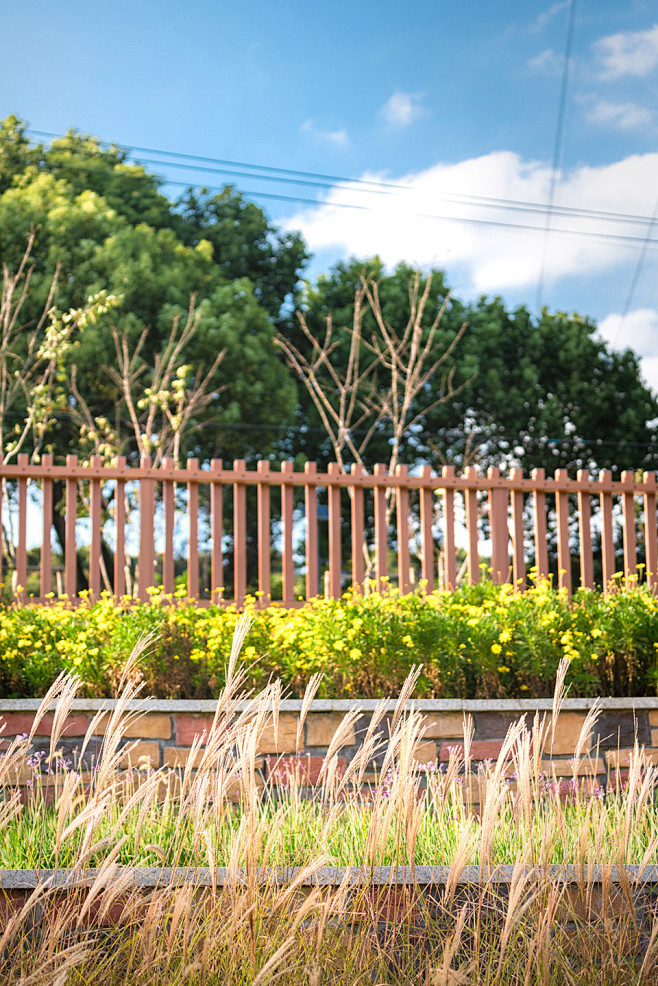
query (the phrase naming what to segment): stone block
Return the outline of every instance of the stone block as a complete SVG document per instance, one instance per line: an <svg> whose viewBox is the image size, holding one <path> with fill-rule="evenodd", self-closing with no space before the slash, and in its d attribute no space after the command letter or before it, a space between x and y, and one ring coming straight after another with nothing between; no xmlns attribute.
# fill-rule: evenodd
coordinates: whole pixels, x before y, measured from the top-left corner
<svg viewBox="0 0 658 986"><path fill-rule="evenodd" d="M302 786L312 786L317 784L325 758L319 755L303 754L299 756L275 758L268 757L266 763L268 781L273 784L286 785L292 783ZM338 756L338 774L342 775L347 767L347 758Z"/></svg>
<svg viewBox="0 0 658 986"><path fill-rule="evenodd" d="M437 762L437 743L433 741L428 741L424 740L417 744L414 750L414 759L420 764L424 765Z"/></svg>
<svg viewBox="0 0 658 986"><path fill-rule="evenodd" d="M185 769L190 759L191 750L187 748L171 747L165 747L163 755L163 766L173 768L178 768ZM202 760L204 753L204 749L197 749L190 765L193 769L197 769Z"/></svg>
<svg viewBox="0 0 658 986"><path fill-rule="evenodd" d="M649 722L650 726L654 727L658 727L658 709L654 709L649 711L648 718L649 716Z"/></svg>
<svg viewBox="0 0 658 986"><path fill-rule="evenodd" d="M605 750L606 761L609 768L627 768L630 763L630 759L634 749L621 749L617 750ZM642 759L644 763L654 765L658 764L658 749L645 749L642 753Z"/></svg>
<svg viewBox="0 0 658 986"><path fill-rule="evenodd" d="M4 737L21 735L30 733L36 714L31 713L5 713L0 716L0 723L5 722ZM85 735L89 726L90 719L84 715L72 715L66 719L62 735L68 737ZM41 719L34 736L51 736L54 719L53 714L47 714Z"/></svg>
<svg viewBox="0 0 658 986"><path fill-rule="evenodd" d="M292 753L297 752L296 747L297 722L298 718L294 713L284 713L279 716L278 731L279 736L275 737L274 725L271 721L262 732L257 749L257 754Z"/></svg>
<svg viewBox="0 0 658 986"><path fill-rule="evenodd" d="M651 746L655 748L658 747L658 728L651 729Z"/></svg>
<svg viewBox="0 0 658 986"><path fill-rule="evenodd" d="M122 768L131 768L146 769L150 767L157 768L160 766L160 751L158 742L139 742L128 744L120 762Z"/></svg>
<svg viewBox="0 0 658 986"><path fill-rule="evenodd" d="M479 761L482 760L497 760L502 748L503 740L475 740L471 743L470 754L471 760ZM450 758L450 750L458 748L463 756L464 742L441 742L440 759L441 762L448 762Z"/></svg>
<svg viewBox="0 0 658 986"><path fill-rule="evenodd" d="M306 746L327 748L331 742L344 717L341 713L311 713L306 717ZM356 743L355 729L353 725L347 734L343 745L350 746Z"/></svg>
<svg viewBox="0 0 658 986"><path fill-rule="evenodd" d="M576 749L586 717L585 713L573 712L562 712L557 720L553 741L551 744L551 719L547 718L547 726L545 746L545 751L557 755L573 754ZM585 744L581 750L581 754L589 751L591 742L591 733L587 738Z"/></svg>
<svg viewBox="0 0 658 986"><path fill-rule="evenodd" d="M208 715L176 714L174 717L174 735L175 743L180 746L191 746L196 736L207 735L210 731L214 719L214 715Z"/></svg>
<svg viewBox="0 0 658 986"><path fill-rule="evenodd" d="M530 721L527 716L519 715L512 713L495 713L479 712L474 715L475 732L474 734L475 740L504 739L508 731L510 726L521 718L525 718L527 725Z"/></svg>
<svg viewBox="0 0 658 986"><path fill-rule="evenodd" d="M574 772L574 763L572 759L555 759L551 760L547 758L542 760L541 765L542 772L547 776L564 777L572 776ZM599 775L605 774L605 764L603 758L581 757L578 762L576 770L576 776L583 777L595 777Z"/></svg>
<svg viewBox="0 0 658 986"><path fill-rule="evenodd" d="M595 727L592 739L594 746L597 742L601 748L632 748L636 740L641 745L650 745L650 735L647 714L642 712L625 712L605 711L600 715Z"/></svg>
<svg viewBox="0 0 658 986"><path fill-rule="evenodd" d="M127 738L144 739L170 739L172 733L171 716L153 713L146 713L127 727L121 734ZM94 735L104 735L109 721L110 715L106 713L94 728Z"/></svg>
<svg viewBox="0 0 658 986"><path fill-rule="evenodd" d="M423 735L426 740L432 739L463 738L464 732L464 718L461 713L445 712L447 713L436 713L426 714L423 719L425 728Z"/></svg>

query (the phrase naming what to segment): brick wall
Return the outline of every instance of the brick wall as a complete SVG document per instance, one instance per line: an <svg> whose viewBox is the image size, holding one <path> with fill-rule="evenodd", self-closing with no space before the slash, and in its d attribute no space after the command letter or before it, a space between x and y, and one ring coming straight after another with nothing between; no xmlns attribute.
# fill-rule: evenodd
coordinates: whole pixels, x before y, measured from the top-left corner
<svg viewBox="0 0 658 986"><path fill-rule="evenodd" d="M346 734L339 767L345 764L357 753L377 702L314 701L304 723L302 751L297 751L297 724L302 702L290 700L282 702L277 737L271 724L264 729L257 753L261 774L276 783L294 766L308 783L314 784L333 736L346 713L358 706L361 714ZM425 716L425 734L417 750L417 759L424 764L448 762L451 747L462 745L464 716L471 715L475 724L471 750L472 763L497 758L509 726L525 714L529 726L536 711L550 714L551 702L546 700L486 701L421 701L412 705ZM588 740L589 754L579 765L579 774L601 784L617 785L625 779L626 765L635 740L644 747L649 761L658 764L658 698L604 700L599 718ZM214 709L213 702L152 700L145 704L145 714L125 731L123 767L185 767L195 736L203 736L211 727ZM90 770L98 757L108 715L115 703L104 700L75 700L58 746L64 757L76 763L79 769ZM544 774L559 781L573 776L572 758L591 700L567 699L563 704L552 747L552 756L545 756ZM30 731L39 700L1 700L0 719L4 724L0 745L6 745L8 739ZM34 749L48 755L53 718L50 713L41 720L34 738ZM78 763L77 755L94 715L103 710L107 713L96 722L93 739L87 746L83 763ZM384 756L383 752L373 762L365 780L373 781ZM384 717L379 728L385 733L390 725L391 716ZM26 783L30 776L27 770L16 782Z"/></svg>

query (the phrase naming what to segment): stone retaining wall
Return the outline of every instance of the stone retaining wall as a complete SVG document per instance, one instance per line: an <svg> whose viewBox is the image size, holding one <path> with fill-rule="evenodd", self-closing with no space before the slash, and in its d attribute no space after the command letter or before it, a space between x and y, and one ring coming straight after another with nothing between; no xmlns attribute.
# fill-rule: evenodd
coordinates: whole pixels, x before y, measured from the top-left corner
<svg viewBox="0 0 658 986"><path fill-rule="evenodd" d="M297 725L302 703L298 699L281 702L277 737L271 723L263 731L258 751L260 769L274 783L284 778L289 767L300 768L307 783L315 783L331 739L346 713L358 708L361 714L346 735L339 767L355 756L378 702L374 701L317 700L312 703L304 724L302 749L297 751ZM425 765L447 763L451 748L463 742L464 717L472 716L475 730L470 754L473 762L497 758L509 726L524 715L529 726L536 711L550 715L551 700L419 700L408 704L425 716L425 734L417 750L417 759ZM149 700L141 705L145 713L125 731L123 767L185 767L195 736L202 736L211 726L215 705L212 701L175 701ZM624 780L624 770L635 741L645 748L648 761L658 764L658 698L603 699L601 713L589 740L590 754L577 766L580 775L600 784L616 784ZM64 757L74 762L79 769L89 770L98 756L108 716L103 717L94 728L95 738L87 745L84 763L78 764L75 756L95 714L104 710L110 715L115 706L115 701L76 699L59 744ZM573 777L572 757L587 713L594 702L587 699L567 699L563 702L550 757L545 757L545 774L558 780ZM8 739L30 731L40 700L0 700L0 722L4 722L1 747ZM38 726L34 740L34 750L48 754L53 716L47 713ZM374 761L366 780L373 780L384 753ZM380 725L385 734L392 716L392 708ZM29 771L16 781L27 784Z"/></svg>

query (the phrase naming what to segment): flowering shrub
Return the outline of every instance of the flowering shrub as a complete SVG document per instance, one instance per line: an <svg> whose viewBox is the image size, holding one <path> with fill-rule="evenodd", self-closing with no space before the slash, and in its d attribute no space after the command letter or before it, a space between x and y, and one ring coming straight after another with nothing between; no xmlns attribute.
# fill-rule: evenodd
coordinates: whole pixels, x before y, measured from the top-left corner
<svg viewBox="0 0 658 986"><path fill-rule="evenodd" d="M241 656L251 688L260 689L272 675L281 678L292 695L301 695L310 676L320 671L324 676L318 697L378 697L396 695L413 665L424 665L416 693L418 697L538 697L551 695L558 663L563 656L570 657L570 696L657 694L658 601L646 587L635 585L604 597L595 591L579 589L570 600L547 581L539 581L524 592L486 582L452 592L347 596L339 600L317 599L300 608L289 610L276 603L259 609L253 596L246 603L255 616ZM221 688L238 612L234 606L199 608L193 601L167 598L155 591L146 605L125 599L117 603L107 596L73 606L65 600L54 600L50 606L11 604L0 609L0 693L4 696L41 696L62 669L78 673L88 696L112 696L125 661L139 636L151 632L153 641L141 667L148 693L161 697L213 698Z"/></svg>

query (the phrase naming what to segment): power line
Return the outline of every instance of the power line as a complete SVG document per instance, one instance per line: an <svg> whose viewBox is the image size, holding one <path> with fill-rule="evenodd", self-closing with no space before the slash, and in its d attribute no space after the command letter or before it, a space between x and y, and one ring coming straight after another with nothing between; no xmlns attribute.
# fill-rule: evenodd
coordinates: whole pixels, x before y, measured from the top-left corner
<svg viewBox="0 0 658 986"><path fill-rule="evenodd" d="M203 161L228 167L253 169L264 172L271 172L284 175L299 176L306 178L314 178L333 182L368 185L397 189L407 187L402 185L372 180L344 177L264 165L257 165L246 162L235 161L168 150L163 150L132 145L126 145L104 140L98 143L129 152L136 151L140 153L155 154L195 161ZM26 128L27 133L54 139L62 139L66 135Z"/></svg>
<svg viewBox="0 0 658 986"><path fill-rule="evenodd" d="M303 184L322 188L335 189L341 185L375 185L382 188L413 192L415 186L339 177L289 169L273 168L241 162L234 162L171 151L133 147L100 141L104 145L113 146L129 152L134 150L157 154L168 157L178 157L221 164L235 165L234 169L219 169L211 167L188 165L166 160L136 159L133 164L152 164L163 167L176 167L188 170L223 174L239 177L252 177L262 180L283 180L291 184ZM630 213L552 205L550 209L546 203L453 192L432 197L436 200L480 205L504 210L568 216L578 218L592 218L628 224L645 226L651 217ZM277 179L265 173L249 175L235 168L250 168L254 171L268 171L302 176L304 180L297 181L291 178ZM162 175L163 183L186 187L204 187L201 182L181 183ZM27 129L28 133L59 139L66 135L58 135L50 132ZM293 201L301 201L320 205L325 204L347 206L343 203L326 203L321 201L289 197ZM81 148L68 148L69 153L84 155L85 151ZM323 182L306 181L305 178L321 178ZM373 192L372 188L365 187L356 191ZM253 195L266 193L249 192Z"/></svg>
<svg viewBox="0 0 658 986"><path fill-rule="evenodd" d="M433 221L482 226L530 232L546 232L546 227L528 223L517 223L471 217L424 213L411 213L412 217ZM243 189L242 193L247 197L299 203L316 206L364 211L374 211L371 207L350 203L318 200L305 197L264 192L256 189ZM592 230L582 230L552 227L552 232L559 234L615 242L621 244L645 244L645 238L619 233L608 233ZM179 181L162 176L166 184L179 187L221 192L225 187L199 183ZM651 241L647 246L658 246L658 242ZM644 225L636 216L630 221L637 221ZM142 178L127 173L126 177ZM85 165L81 163L80 170L86 170Z"/></svg>
<svg viewBox="0 0 658 986"><path fill-rule="evenodd" d="M540 311L546 261L547 247L551 224L557 180L557 176L562 147L563 127L567 96L569 74L575 22L576 0L570 0L570 6L559 104L552 166L548 200L548 213L546 222L537 292L537 310Z"/></svg>

